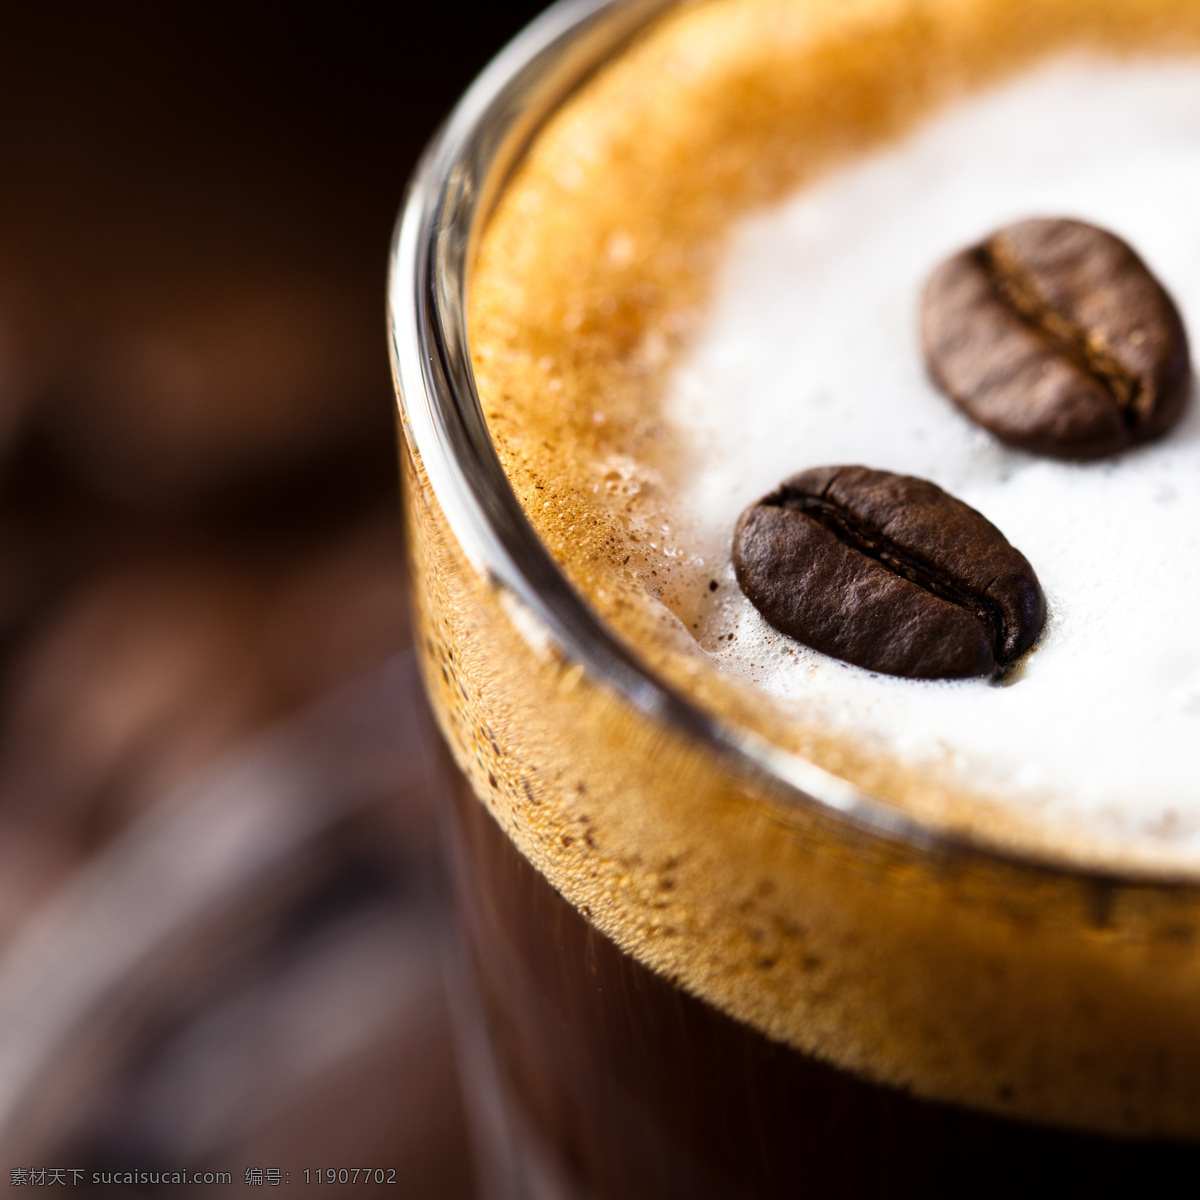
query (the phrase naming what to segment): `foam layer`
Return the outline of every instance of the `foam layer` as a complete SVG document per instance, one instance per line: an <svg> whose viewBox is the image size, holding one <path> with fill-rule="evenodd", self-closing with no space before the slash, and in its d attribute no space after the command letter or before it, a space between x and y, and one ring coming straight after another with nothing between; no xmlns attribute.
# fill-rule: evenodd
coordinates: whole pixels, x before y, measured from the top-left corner
<svg viewBox="0 0 1200 1200"><path fill-rule="evenodd" d="M1158 443L1098 464L1065 465L1007 449L960 414L926 379L916 330L918 297L926 275L948 254L1025 215L1078 216L1111 229L1134 245L1176 298L1192 331L1200 329L1200 69L1194 61L1132 63L1062 60L957 106L903 141L740 223L726 248L704 325L670 374L662 409L667 431L655 463L671 482L661 502L672 555L693 559L692 594L704 598L710 576L723 586L694 607L694 634L715 663L775 696L800 718L845 731L912 766L930 766L1045 817L1120 837L1168 838L1200 854L1200 796L1193 754L1200 732L1200 407L1193 403L1180 426ZM827 658L775 633L739 593L730 566L729 535L741 509L799 468L828 463L860 463L932 479L988 516L1033 563L1049 598L1050 624L1024 669L1005 687L977 681L916 682L880 677Z"/></svg>
<svg viewBox="0 0 1200 1200"><path fill-rule="evenodd" d="M1186 630L1188 582L1162 522L1178 519L1180 555L1187 551L1195 411L1164 441L1109 462L1073 468L1017 455L974 428L924 380L915 311L922 280L942 257L1012 219L1036 214L1087 217L1127 235L1190 312L1196 310L1197 239L1187 224L1196 200L1200 7L1183 0L712 0L679 7L584 85L539 135L487 225L470 284L470 334L480 398L505 469L539 534L593 608L661 677L713 713L945 831L1071 861L1192 871L1200 864L1200 802L1188 788L1186 760L1200 678ZM927 475L987 514L1033 562L1050 597L1051 625L1023 675L1005 687L878 680L773 636L742 603L729 566L729 538L739 509L796 470L836 461Z"/></svg>

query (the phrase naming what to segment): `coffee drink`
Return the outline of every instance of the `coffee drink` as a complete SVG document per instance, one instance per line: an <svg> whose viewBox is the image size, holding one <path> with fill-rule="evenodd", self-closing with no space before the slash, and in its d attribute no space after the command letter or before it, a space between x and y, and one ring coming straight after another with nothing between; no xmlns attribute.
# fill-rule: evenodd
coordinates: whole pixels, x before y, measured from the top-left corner
<svg viewBox="0 0 1200 1200"><path fill-rule="evenodd" d="M881 673L919 678L954 678L991 674L1028 651L1045 620L1045 600L1029 562L981 515L927 481L856 467L812 468L792 478L744 512L734 533L733 560L741 588L773 627L826 654Z"/></svg>
<svg viewBox="0 0 1200 1200"><path fill-rule="evenodd" d="M627 5L578 30L577 57L552 55L553 22L536 29L538 60L487 108L476 92L464 113L502 126L473 141L460 115L420 181L399 245L393 295L418 639L432 706L469 791L457 804L454 839L494 1084L520 1158L545 1195L793 1195L827 1143L818 1194L963 1192L959 1176L923 1185L913 1161L863 1181L869 1147L897 1126L924 1162L946 1161L954 1139L1030 1164L1100 1162L1193 1164L1200 1119L1200 820L1192 764L1200 648L1193 640L1196 413L1181 403L1181 334L1157 308L1168 348L1088 357L1069 336L1038 347L1038 368L1101 377L1125 435L1118 457L1083 463L1011 449L941 395L921 361L921 289L938 263L991 230L1057 211L1120 234L1190 314L1200 300L1196 111L1200 108L1200 12L1190 0L710 0L673 9L631 35ZM760 527L796 516L824 549L788 564L808 600L795 605L758 541ZM1106 293L1149 297L1144 277L1098 233ZM921 622L947 605L958 640L948 663L927 645ZM843 585L881 584L883 607L848 605L823 571L836 560ZM462 295L473 375L488 439L463 380ZM1027 289L1011 288L1001 301L1026 330ZM845 1138L814 1134L845 1103ZM1089 310L1076 323L1085 340L1110 328ZM888 634L916 613L912 638Z"/></svg>
<svg viewBox="0 0 1200 1200"><path fill-rule="evenodd" d="M1187 338L1176 306L1134 251L1120 239L1087 223L1064 220L1028 220L998 232L979 245L954 256L935 272L925 291L922 318L925 351L931 374L961 409L1013 447L1065 458L1095 458L1162 434L1178 420L1188 393L1190 368Z"/></svg>
<svg viewBox="0 0 1200 1200"><path fill-rule="evenodd" d="M1170 1195L1200 1185L1200 1152L1180 1142L1119 1139L1001 1118L981 1109L923 1099L902 1088L882 1086L769 1039L752 1026L731 1018L618 949L534 870L465 784L458 783L449 813L458 896L472 951L474 977L491 1048L470 1041L462 1068L468 1088L509 1112L504 1136L521 1155L506 1189L504 1148L484 1150L484 1195L568 1198L595 1196L625 1200L789 1200L793 1197L962 1197Z"/></svg>

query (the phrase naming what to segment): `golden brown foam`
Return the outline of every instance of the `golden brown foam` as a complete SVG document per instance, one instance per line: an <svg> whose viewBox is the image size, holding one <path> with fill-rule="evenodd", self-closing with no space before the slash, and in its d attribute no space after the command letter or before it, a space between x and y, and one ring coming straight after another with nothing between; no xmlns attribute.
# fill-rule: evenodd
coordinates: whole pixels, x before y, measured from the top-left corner
<svg viewBox="0 0 1200 1200"><path fill-rule="evenodd" d="M439 721L478 794L529 860L603 931L643 962L768 1035L880 1080L998 1111L1113 1132L1200 1135L1200 1017L1192 1000L1200 984L1200 890L1114 882L872 838L817 810L789 806L766 783L638 713L551 648L529 644L513 621L512 600L474 572L453 539L416 457L408 459L408 507L422 661ZM1200 7L1188 0L810 0L709 0L671 14L579 91L543 132L501 200L483 239L470 287L470 329L480 393L506 469L540 535L603 618L655 668L706 706L931 819L1020 844L1029 835L994 809L890 763L867 759L841 740L784 722L763 699L708 667L677 622L645 598L663 586L636 510L598 499L607 482L596 468L614 450L654 459L656 398L664 370L704 302L723 234L735 217L900 132L937 105L1067 44L1139 50L1200 44Z"/></svg>
<svg viewBox="0 0 1200 1200"><path fill-rule="evenodd" d="M734 219L904 131L939 105L1065 47L1141 53L1200 45L1200 8L1186 0L809 0L709 0L671 14L581 90L540 136L487 227L470 286L470 333L480 394L507 472L541 536L600 615L657 671L707 708L946 830L1075 861L1179 869L1170 846L1126 848L1033 820L992 795L965 794L960 780L857 748L852 741L797 719L752 689L713 668L687 634L689 582L652 542L645 516L654 510L651 482L627 499L606 464L613 451L653 465L660 456L656 410L663 373L703 306L726 231Z"/></svg>

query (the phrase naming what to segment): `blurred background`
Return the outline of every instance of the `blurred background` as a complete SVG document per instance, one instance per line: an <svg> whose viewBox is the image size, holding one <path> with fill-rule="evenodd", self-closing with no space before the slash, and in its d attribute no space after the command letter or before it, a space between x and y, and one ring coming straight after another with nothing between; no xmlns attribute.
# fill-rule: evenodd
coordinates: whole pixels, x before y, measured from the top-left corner
<svg viewBox="0 0 1200 1200"><path fill-rule="evenodd" d="M542 5L517 1L464 13L409 4L306 8L212 2L50 3L0 14L0 1029L0 1186L20 1185L31 1172L228 1171L236 1188L304 1183L304 1171L379 1168L361 1194L448 1198L474 1196L440 965L446 938L424 759L428 746L413 696L383 291L391 229L415 158L473 75ZM153 1194L162 1188L134 1183L108 1193Z"/></svg>

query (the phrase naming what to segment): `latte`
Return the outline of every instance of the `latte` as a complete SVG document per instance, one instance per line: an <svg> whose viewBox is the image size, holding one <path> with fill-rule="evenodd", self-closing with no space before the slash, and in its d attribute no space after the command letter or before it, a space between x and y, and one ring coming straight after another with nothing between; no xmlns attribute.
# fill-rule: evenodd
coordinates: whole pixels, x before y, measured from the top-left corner
<svg viewBox="0 0 1200 1200"><path fill-rule="evenodd" d="M599 65L585 56L511 173L512 141L468 142L430 158L401 235L393 293L418 641L433 710L472 794L457 837L478 973L501 1069L532 1122L591 1162L607 1161L603 1136L557 1068L556 1044L590 1046L585 1080L605 1078L671 1154L675 1115L702 1159L732 1054L778 1082L803 1062L880 1088L907 1103L1120 1137L1200 1139L1200 807L1186 777L1192 636L1180 621L1197 569L1189 530L1196 409L1156 439L1082 466L1011 450L957 409L924 374L917 314L924 279L949 255L1024 217L1074 218L1111 227L1134 246L1190 316L1196 312L1199 244L1190 229L1200 74L1200 10L1189 0L711 0L672 9ZM857 483L918 476L982 514L987 531L938 498L987 553L1023 556L1045 592L1048 621L1026 620L1005 658L965 679L894 678L820 654L767 625L736 585L732 543L739 513L788 479L834 464L862 464ZM428 296L421 248L472 248L464 278L430 290L451 325L460 283L466 291L471 360L490 445L455 383L455 341L422 343L401 326ZM671 1052L696 1064L697 1093L658 1110L657 1040L713 1021L709 1034ZM799 1083L780 1084L779 1145L806 1102ZM762 1165L754 1120L738 1118L737 1162ZM492 445L539 543L492 480ZM449 231L421 222L466 178ZM506 121L505 95L485 117Z"/></svg>

